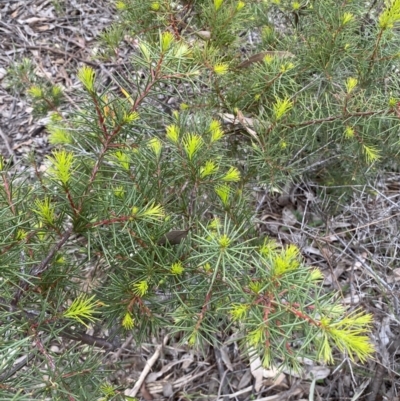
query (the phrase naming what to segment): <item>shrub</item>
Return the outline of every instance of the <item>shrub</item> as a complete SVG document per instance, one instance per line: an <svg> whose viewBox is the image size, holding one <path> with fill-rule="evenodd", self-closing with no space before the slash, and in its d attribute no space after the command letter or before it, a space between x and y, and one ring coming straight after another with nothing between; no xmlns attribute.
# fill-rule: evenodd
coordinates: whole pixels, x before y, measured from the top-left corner
<svg viewBox="0 0 400 401"><path fill-rule="evenodd" d="M82 67L77 74L84 90L76 94L80 108L64 117L58 108L63 94L60 88L43 88L35 82L28 90L38 113L51 112L50 141L56 147L47 160L47 169L32 180L17 175L1 160L0 217L2 222L0 238L2 347L2 397L25 399L62 398L97 399L106 386L106 372L98 369L101 359L95 347L114 348L112 341L87 335L88 326L134 334L137 342L166 327L191 347L214 342L221 329L237 333L244 347L261 356L264 366L276 365L297 369L301 358L333 363L334 348L347 353L353 360L366 361L374 350L368 338L372 316L359 310L346 311L336 294L326 294L320 285L321 273L304 265L296 245L282 247L269 238L259 238L254 227L251 187L262 183L273 189L307 173L325 183L356 182L384 167L387 159L398 160L398 77L392 72L398 62L396 25L400 19L400 0L391 0L377 17L360 2L310 1L303 3L280 1L263 2L222 0L187 2L125 0L116 2L121 20L102 35L104 46L99 59L117 56L122 37L137 44L128 67L112 79L118 90L102 86L93 67ZM49 346L61 336L89 344L83 363L77 347L68 348L56 355ZM29 372L15 367L24 353L31 367ZM273 25L270 16L285 22L280 26ZM91 272L97 260L101 267Z"/></svg>

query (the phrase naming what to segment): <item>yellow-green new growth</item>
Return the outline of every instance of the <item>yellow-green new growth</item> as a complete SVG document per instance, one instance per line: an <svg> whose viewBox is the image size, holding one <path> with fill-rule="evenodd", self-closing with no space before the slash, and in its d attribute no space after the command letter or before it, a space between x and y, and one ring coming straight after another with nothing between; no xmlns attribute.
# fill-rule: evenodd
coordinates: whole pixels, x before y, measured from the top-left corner
<svg viewBox="0 0 400 401"><path fill-rule="evenodd" d="M263 287L263 283L259 281L250 281L249 285L248 286L251 291L256 294L259 294Z"/></svg>
<svg viewBox="0 0 400 401"><path fill-rule="evenodd" d="M73 153L62 150L59 151L55 150L52 155L47 157L51 164L48 171L50 175L54 176L58 180L62 183L63 186L67 186L71 177L72 173L72 169L74 161L74 157Z"/></svg>
<svg viewBox="0 0 400 401"><path fill-rule="evenodd" d="M200 168L200 177L203 178L204 178L210 175L214 174L218 171L218 167L214 161L210 160L206 162L205 165Z"/></svg>
<svg viewBox="0 0 400 401"><path fill-rule="evenodd" d="M165 215L165 213L163 208L161 205L157 205L153 203L151 204L150 204L141 212L141 216L146 217L148 217L152 219L160 219L164 217Z"/></svg>
<svg viewBox="0 0 400 401"><path fill-rule="evenodd" d="M246 2L240 1L239 0L236 6L236 11L239 11L244 8L246 4L244 3Z"/></svg>
<svg viewBox="0 0 400 401"><path fill-rule="evenodd" d="M55 208L50 203L50 199L46 197L43 201L39 199L35 199L35 207L36 205L37 209L32 211L37 215L43 222L48 224L50 225L54 225L55 219Z"/></svg>
<svg viewBox="0 0 400 401"><path fill-rule="evenodd" d="M287 62L283 63L280 67L280 71L281 73L285 73L285 72L289 71L295 67L294 63L290 62Z"/></svg>
<svg viewBox="0 0 400 401"><path fill-rule="evenodd" d="M218 185L215 187L215 191L218 196L221 200L224 206L227 206L230 194L231 191L229 186L226 184L220 184L222 185Z"/></svg>
<svg viewBox="0 0 400 401"><path fill-rule="evenodd" d="M181 261L180 261L173 263L170 270L172 275L180 275L184 272L184 268Z"/></svg>
<svg viewBox="0 0 400 401"><path fill-rule="evenodd" d="M46 235L48 232L47 228L46 230L43 229L44 225L42 221L39 221L38 224L35 224L34 227L35 228L38 239L42 242L46 239Z"/></svg>
<svg viewBox="0 0 400 401"><path fill-rule="evenodd" d="M382 30L391 29L393 28L396 23L400 21L400 0L385 0L386 6L384 10L379 17L379 26Z"/></svg>
<svg viewBox="0 0 400 401"><path fill-rule="evenodd" d="M27 236L28 235L26 231L22 229L18 229L18 230L15 236L16 240L20 241L21 240L25 239Z"/></svg>
<svg viewBox="0 0 400 401"><path fill-rule="evenodd" d="M50 134L49 137L49 142L54 145L61 144L71 144L72 142L72 138L64 127L50 124L45 127Z"/></svg>
<svg viewBox="0 0 400 401"><path fill-rule="evenodd" d="M176 144L178 142L179 138L179 128L177 125L173 124L166 127L166 137L171 141Z"/></svg>
<svg viewBox="0 0 400 401"><path fill-rule="evenodd" d="M250 345L256 347L264 343L264 339L265 335L264 328L262 325L254 330L248 333L248 335L246 337L247 340Z"/></svg>
<svg viewBox="0 0 400 401"><path fill-rule="evenodd" d="M102 383L99 388L100 388L100 390L104 395L108 397L107 400L111 397L116 395L116 393L113 387L108 383Z"/></svg>
<svg viewBox="0 0 400 401"><path fill-rule="evenodd" d="M86 90L90 92L94 92L95 73L94 69L88 66L83 66L78 72L77 76L84 86Z"/></svg>
<svg viewBox="0 0 400 401"><path fill-rule="evenodd" d="M190 160L192 160L194 156L202 147L204 143L202 138L197 134L192 134L190 133L186 135L186 137L183 142L183 145L185 152Z"/></svg>
<svg viewBox="0 0 400 401"><path fill-rule="evenodd" d="M363 144L363 149L366 159L367 163L370 164L380 159L380 152L376 147L370 146Z"/></svg>
<svg viewBox="0 0 400 401"><path fill-rule="evenodd" d="M356 86L357 86L358 82L357 78L351 77L350 76L347 80L345 85L346 87L347 94L348 94L352 93Z"/></svg>
<svg viewBox="0 0 400 401"><path fill-rule="evenodd" d="M293 106L293 102L290 101L289 98L282 99L276 98L276 102L274 103L273 108L274 116L276 121L280 120L287 112L291 110Z"/></svg>
<svg viewBox="0 0 400 401"><path fill-rule="evenodd" d="M191 50L188 45L187 45L184 43L180 43L176 46L175 47L174 52L174 56L177 58L182 58L190 56L191 52Z"/></svg>
<svg viewBox="0 0 400 401"><path fill-rule="evenodd" d="M297 269L300 265L299 256L300 256L299 249L294 245L289 245L286 249L281 252L272 259L272 275L280 276L286 273Z"/></svg>
<svg viewBox="0 0 400 401"><path fill-rule="evenodd" d="M222 225L221 221L219 217L214 217L210 222L208 225L208 229L213 230L217 230L222 227L220 226Z"/></svg>
<svg viewBox="0 0 400 401"><path fill-rule="evenodd" d="M354 16L353 14L349 12L345 12L342 17L341 21L342 25L345 25L349 23L354 20Z"/></svg>
<svg viewBox="0 0 400 401"><path fill-rule="evenodd" d="M214 0L214 7L215 11L218 11L220 8L224 0Z"/></svg>
<svg viewBox="0 0 400 401"><path fill-rule="evenodd" d="M188 344L191 346L193 346L199 342L199 335L198 330L194 330L190 335L188 339Z"/></svg>
<svg viewBox="0 0 400 401"><path fill-rule="evenodd" d="M218 63L214 65L213 69L215 74L218 75L223 75L227 73L229 69L229 64L225 63Z"/></svg>
<svg viewBox="0 0 400 401"><path fill-rule="evenodd" d="M346 126L344 134L346 139L352 139L354 136L355 132L354 128L350 126Z"/></svg>
<svg viewBox="0 0 400 401"><path fill-rule="evenodd" d="M399 98L391 97L390 96L388 103L390 108L391 107L395 107L399 102L400 101Z"/></svg>
<svg viewBox="0 0 400 401"><path fill-rule="evenodd" d="M229 246L231 244L231 240L228 235L224 234L223 235L222 234L218 240L218 243L221 251L225 251Z"/></svg>
<svg viewBox="0 0 400 401"><path fill-rule="evenodd" d="M135 283L132 286L132 290L135 295L142 297L147 293L148 289L148 284L146 280L142 280L142 281Z"/></svg>
<svg viewBox="0 0 400 401"><path fill-rule="evenodd" d="M116 158L118 165L124 169L125 171L129 171L130 167L130 159L127 153L121 151L117 151L114 153L114 157Z"/></svg>
<svg viewBox="0 0 400 401"><path fill-rule="evenodd" d="M165 215L164 208L160 205L154 204L154 202L145 206L144 208L140 209L136 206L132 207L131 212L132 218L141 218L151 220L149 221L162 219Z"/></svg>
<svg viewBox="0 0 400 401"><path fill-rule="evenodd" d="M240 180L240 174L239 170L235 167L230 167L230 168L226 174L222 177L222 181L231 182L236 182Z"/></svg>
<svg viewBox="0 0 400 401"><path fill-rule="evenodd" d="M158 2L152 2L150 6L151 10L154 11L159 11L160 9L160 3Z"/></svg>
<svg viewBox="0 0 400 401"><path fill-rule="evenodd" d="M135 112L130 112L128 113L124 113L123 119L123 123L125 124L130 123L138 119L139 119L139 113Z"/></svg>
<svg viewBox="0 0 400 401"><path fill-rule="evenodd" d="M52 96L56 98L57 97L59 97L62 93L62 88L60 86L56 85L54 85L54 87L53 85L51 89L52 95Z"/></svg>
<svg viewBox="0 0 400 401"><path fill-rule="evenodd" d="M160 140L160 139L155 137L155 138L150 139L148 146L151 150L156 156L158 158L160 157L162 148L162 144Z"/></svg>
<svg viewBox="0 0 400 401"><path fill-rule="evenodd" d="M299 10L301 6L301 3L297 1L296 1L292 3L292 9L295 11Z"/></svg>
<svg viewBox="0 0 400 401"><path fill-rule="evenodd" d="M172 33L168 31L161 34L161 50L162 52L166 52L171 46L174 40L174 37Z"/></svg>
<svg viewBox="0 0 400 401"><path fill-rule="evenodd" d="M319 281L323 279L324 277L321 271L317 268L316 268L310 271L310 280L315 281Z"/></svg>
<svg viewBox="0 0 400 401"><path fill-rule="evenodd" d="M261 32L262 38L266 41L268 41L274 37L274 29L270 26L268 25L263 27Z"/></svg>
<svg viewBox="0 0 400 401"><path fill-rule="evenodd" d="M123 186L118 186L113 189L113 191L114 195L119 198L123 198L125 194L125 191Z"/></svg>
<svg viewBox="0 0 400 401"><path fill-rule="evenodd" d="M88 324L82 319L89 320L91 323L99 319L92 316L96 313L100 313L95 309L101 304L97 301L93 301L95 296L90 297L89 299L87 295L81 295L77 298L76 298L70 306L63 314L64 317L72 319L88 327Z"/></svg>
<svg viewBox="0 0 400 401"><path fill-rule="evenodd" d="M118 0L120 1L116 1L115 5L117 9L121 11L126 9L127 7L126 3L124 1Z"/></svg>
<svg viewBox="0 0 400 401"><path fill-rule="evenodd" d="M149 63L151 62L151 56L150 51L148 45L144 42L140 42L139 45L139 47L145 60Z"/></svg>
<svg viewBox="0 0 400 401"><path fill-rule="evenodd" d="M233 320L236 321L241 321L245 318L250 307L248 304L238 303L236 303L231 306L230 314Z"/></svg>
<svg viewBox="0 0 400 401"><path fill-rule="evenodd" d="M324 333L322 344L319 351L319 358L326 362L333 362L332 352L329 343L329 339L333 341L340 351L348 353L349 357L354 361L355 357L359 358L361 362L364 362L374 354L374 348L367 334L370 330L372 322L372 314L364 314L360 310L355 312L335 322L330 321L330 319L326 318L321 319L321 327Z"/></svg>
<svg viewBox="0 0 400 401"><path fill-rule="evenodd" d="M267 237L266 239L265 237L263 244L260 249L259 251L261 255L265 256L269 256L275 254L276 250L279 249L279 244L274 240Z"/></svg>
<svg viewBox="0 0 400 401"><path fill-rule="evenodd" d="M267 65L268 65L272 64L275 59L275 56L271 54L266 54L263 58L263 62Z"/></svg>
<svg viewBox="0 0 400 401"><path fill-rule="evenodd" d="M128 312L127 311L122 321L122 325L124 329L129 330L131 330L134 326L134 320L130 313Z"/></svg>
<svg viewBox="0 0 400 401"><path fill-rule="evenodd" d="M209 131L211 134L211 143L215 142L222 138L224 133L222 129L221 124L218 120L212 120L209 126Z"/></svg>
<svg viewBox="0 0 400 401"><path fill-rule="evenodd" d="M41 98L43 94L43 93L42 89L38 86L36 85L32 85L27 91L28 95L32 97L33 98Z"/></svg>

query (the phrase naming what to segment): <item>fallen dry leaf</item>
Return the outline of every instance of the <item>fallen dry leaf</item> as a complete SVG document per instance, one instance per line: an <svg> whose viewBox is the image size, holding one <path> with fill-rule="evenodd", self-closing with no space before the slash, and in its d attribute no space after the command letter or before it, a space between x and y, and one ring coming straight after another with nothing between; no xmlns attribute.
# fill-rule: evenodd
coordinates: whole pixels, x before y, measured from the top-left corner
<svg viewBox="0 0 400 401"><path fill-rule="evenodd" d="M250 362L250 369L253 376L255 380L254 387L256 392L260 391L261 388L263 384L263 377L264 379L262 365L260 357L257 355L255 350L253 347L249 347L248 351Z"/></svg>

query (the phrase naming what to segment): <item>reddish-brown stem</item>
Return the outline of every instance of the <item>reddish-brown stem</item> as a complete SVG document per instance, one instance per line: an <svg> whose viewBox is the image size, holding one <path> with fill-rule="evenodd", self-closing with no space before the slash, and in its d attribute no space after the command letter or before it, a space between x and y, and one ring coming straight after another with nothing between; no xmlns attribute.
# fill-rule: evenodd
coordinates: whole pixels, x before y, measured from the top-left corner
<svg viewBox="0 0 400 401"><path fill-rule="evenodd" d="M82 212L85 197L90 191L100 168L100 166L105 155L111 146L112 142L123 127L119 123L109 135L99 103L93 92L92 97L95 107L99 124L104 134L104 142L102 141L103 147L92 170L87 186L81 199L79 205L75 205L70 192L66 189L68 200L74 212L75 216L77 216ZM73 226L66 231L59 241L49 252L47 256L43 259L41 263L33 267L29 273L30 276L37 277L47 269L49 264L61 247L65 244L72 234L73 230ZM144 91L136 100L130 111L135 111L158 79L158 75L160 71L163 58L163 56L161 56L156 67L155 71L152 71L152 80L146 87ZM21 282L18 290L17 290L11 303L12 305L16 305L19 301L20 298L29 286L29 282ZM4 181L9 204L14 214L16 213L11 199L11 195L7 181L2 176Z"/></svg>
<svg viewBox="0 0 400 401"><path fill-rule="evenodd" d="M89 224L85 227L90 228L91 228L102 225L110 225L116 223L124 222L128 221L132 219L132 216L119 216L121 217L116 217L111 219L103 220L93 223Z"/></svg>
<svg viewBox="0 0 400 401"><path fill-rule="evenodd" d="M199 315L199 318L197 322L195 327L195 331L198 331L206 313L207 308L211 298L212 292L211 288L206 295L205 301L202 307L202 309Z"/></svg>
<svg viewBox="0 0 400 401"><path fill-rule="evenodd" d="M132 312L134 305L138 305L141 312L142 312L147 316L151 316L151 311L144 303L141 297L134 295L130 300L128 305L127 308L130 312Z"/></svg>
<svg viewBox="0 0 400 401"><path fill-rule="evenodd" d="M373 52L372 53L370 58L370 62L369 69L371 69L371 66L372 64L375 60L378 49L379 44L381 40L383 34L383 30L382 28L379 32L374 48Z"/></svg>
<svg viewBox="0 0 400 401"><path fill-rule="evenodd" d="M78 214L79 213L77 207L76 207L71 195L71 194L68 188L66 187L64 188L66 193L67 197L72 209L75 216L76 218Z"/></svg>
<svg viewBox="0 0 400 401"><path fill-rule="evenodd" d="M293 304L285 304L286 309L293 314L301 319L302 319L312 324L317 327L318 327L322 324L318 321L317 321L308 315L301 311L297 309L296 308ZM274 301L272 301L270 302L278 306L278 302ZM280 302L280 304L281 306L283 302Z"/></svg>
<svg viewBox="0 0 400 401"><path fill-rule="evenodd" d="M163 60L163 56L161 53L161 56L159 60L155 69L155 70L151 69L151 73L152 79L146 86L144 90L136 99L131 109L132 112L137 110L138 106L147 95L158 80L159 79L158 75L160 71L162 62Z"/></svg>
<svg viewBox="0 0 400 401"><path fill-rule="evenodd" d="M174 33L175 40L179 41L181 38L181 37L178 31L177 22L179 23L180 22L176 20L175 15L171 13L170 15L169 13L170 26L171 26Z"/></svg>
<svg viewBox="0 0 400 401"><path fill-rule="evenodd" d="M39 351L42 355L43 354L52 370L56 370L56 366L55 366L53 358L51 358L49 354L48 354L39 338L35 327L31 327L31 329L33 332L34 336L34 340L36 347Z"/></svg>
<svg viewBox="0 0 400 401"><path fill-rule="evenodd" d="M342 112L344 116L347 116L348 115L347 104L348 106L348 101L350 98L350 94L346 94L345 99L344 97L344 102Z"/></svg>
<svg viewBox="0 0 400 401"><path fill-rule="evenodd" d="M96 114L97 114L100 127L101 128L103 132L104 138L107 138L108 136L108 132L107 128L105 124L105 120L99 104L96 97L93 92L91 97L95 106Z"/></svg>
<svg viewBox="0 0 400 401"><path fill-rule="evenodd" d="M11 190L8 182L7 177L5 173L4 174L3 172L2 177L7 198L7 201L10 207L13 214L16 215L16 212L15 207L12 201L12 199Z"/></svg>
<svg viewBox="0 0 400 401"><path fill-rule="evenodd" d="M92 96L95 106L99 121L100 126L104 132L104 136L105 140L103 144L103 148L93 168L86 191L87 194L90 190L100 167L103 158L110 147L112 142L119 133L122 128L121 124L117 125L111 133L109 134L106 126L105 125L104 118L101 112L100 107L98 103L96 98ZM137 97L134 103L131 108L131 112L135 112L142 101L147 95L158 79L158 75L161 68L162 61L163 59L163 55L161 55L156 67L155 71L151 70L151 74L153 78L147 85L141 95ZM82 201L80 207L79 205L78 211L80 212L83 206Z"/></svg>

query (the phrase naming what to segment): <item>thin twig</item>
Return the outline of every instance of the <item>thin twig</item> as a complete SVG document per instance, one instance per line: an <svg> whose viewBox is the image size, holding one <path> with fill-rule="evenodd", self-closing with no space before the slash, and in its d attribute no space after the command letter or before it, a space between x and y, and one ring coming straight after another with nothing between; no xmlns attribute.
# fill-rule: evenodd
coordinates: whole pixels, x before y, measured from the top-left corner
<svg viewBox="0 0 400 401"><path fill-rule="evenodd" d="M93 67L98 68L99 68L99 64L82 58L75 55L69 53L60 49L48 47L44 46L24 45L24 48L29 50L33 50L46 51L55 54L63 55L63 56L77 60Z"/></svg>
<svg viewBox="0 0 400 401"><path fill-rule="evenodd" d="M72 234L73 230L73 226L66 231L61 239L50 251L44 260L38 265L34 266L31 270L29 274L30 277L37 277L45 271L47 270L49 264L52 260L59 250L69 238ZM11 303L11 304L16 306L22 294L29 286L29 282L24 281L18 286L20 287L17 291Z"/></svg>
<svg viewBox="0 0 400 401"><path fill-rule="evenodd" d="M378 399L378 394L382 386L384 378L386 377L387 373L387 368L379 363L375 365L375 373L371 382L368 388L368 393L369 393L366 397L366 401L374 401Z"/></svg>
<svg viewBox="0 0 400 401"><path fill-rule="evenodd" d="M217 400L219 400L221 393L223 393L227 394L229 390L225 379L228 372L228 370L224 369L221 352L218 346L217 341L215 338L213 344L216 362L217 362L217 367L220 378L220 384L218 392ZM221 399L224 401L227 401L229 397L225 396Z"/></svg>
<svg viewBox="0 0 400 401"><path fill-rule="evenodd" d="M374 271L365 261L361 258L349 247L348 246L348 251L370 274L373 277L386 289L387 289L391 294L392 290L388 284L376 273ZM337 238L342 244L342 245L346 246L346 244L338 235Z"/></svg>
<svg viewBox="0 0 400 401"><path fill-rule="evenodd" d="M85 344L94 346L108 350L112 351L116 349L118 345L113 344L106 339L93 336L83 333L75 332L68 328L65 328L58 331L57 335L61 337L76 341L79 341ZM0 309L8 312L12 314L12 317L18 320L27 319L31 321L37 322L38 317L40 313L39 312L35 313L31 312L21 309L14 305L9 303L4 299L0 297ZM52 331L55 327L51 327L47 324L41 324L40 329L44 331Z"/></svg>
<svg viewBox="0 0 400 401"><path fill-rule="evenodd" d="M133 335L132 334L128 336L128 337L118 350L113 356L112 354L111 360L114 362L116 362L119 358L124 349L130 344L133 339Z"/></svg>
<svg viewBox="0 0 400 401"><path fill-rule="evenodd" d="M130 390L129 389L125 390L125 394L126 396L135 397L138 392L151 369L159 357L162 349L165 346L169 339L169 334L164 337L163 343L157 347L154 353L151 358L147 361L145 366L138 380L135 384L133 388Z"/></svg>
<svg viewBox="0 0 400 401"><path fill-rule="evenodd" d="M4 373L0 374L0 383L5 381L11 377L17 372L25 366L32 360L35 355L35 353L31 353L24 357L22 361L21 361L15 365L9 370L8 371L4 371Z"/></svg>
<svg viewBox="0 0 400 401"><path fill-rule="evenodd" d="M352 229L345 230L337 233L334 233L335 236L339 236L354 231L371 226L375 225L384 221L389 220L395 217L400 216L400 213L396 213L396 214L380 219L367 223L363 225L358 226ZM329 239L330 235L328 236L322 237L319 239L324 240Z"/></svg>
<svg viewBox="0 0 400 401"><path fill-rule="evenodd" d="M11 157L15 157L15 153L11 147L9 143L8 139L3 132L1 128L0 129L0 135L2 138L9 153Z"/></svg>

